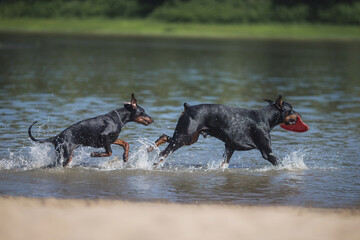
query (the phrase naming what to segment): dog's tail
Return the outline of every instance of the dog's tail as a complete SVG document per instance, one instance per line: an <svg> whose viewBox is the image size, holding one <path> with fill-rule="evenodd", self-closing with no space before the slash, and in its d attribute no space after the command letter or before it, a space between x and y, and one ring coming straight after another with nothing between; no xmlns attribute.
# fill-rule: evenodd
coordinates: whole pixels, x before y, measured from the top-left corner
<svg viewBox="0 0 360 240"><path fill-rule="evenodd" d="M180 117L184 115L186 111L190 106L190 104L186 103L184 103L184 110L181 114Z"/></svg>
<svg viewBox="0 0 360 240"><path fill-rule="evenodd" d="M54 143L54 141L55 137L53 137L46 139L37 139L32 136L31 129L33 125L37 123L37 121L34 121L30 126L28 129L28 134L31 140L35 141L36 142L42 143L51 142L49 143Z"/></svg>

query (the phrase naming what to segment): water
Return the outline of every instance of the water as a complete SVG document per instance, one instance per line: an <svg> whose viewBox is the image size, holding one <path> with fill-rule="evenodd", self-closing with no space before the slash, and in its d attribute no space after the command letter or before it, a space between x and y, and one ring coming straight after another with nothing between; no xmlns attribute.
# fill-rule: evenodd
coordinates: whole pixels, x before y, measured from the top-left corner
<svg viewBox="0 0 360 240"><path fill-rule="evenodd" d="M0 195L37 197L118 199L138 201L163 201L187 203L209 202L254 205L281 205L341 208L360 208L360 67L360 42L251 40L220 40L77 36L65 35L34 35L0 34L0 41ZM274 152L282 163L280 167L272 167L257 150L235 153L227 169L219 168L225 144L214 138L200 138L196 144L182 148L169 157L162 168L151 169L159 149L149 155L144 150L163 133L171 135L185 102L192 104L209 103L218 103L249 108L258 108L267 104L262 99L274 99L280 94L302 115L302 120L311 127L307 133L288 132L277 126L272 132L272 144ZM74 122L108 112L122 105L122 101L129 101L133 91L139 103L155 121L152 125L146 126L130 123L121 131L120 138L130 143L130 162L126 164L121 163L122 147L113 146L113 156L109 158L95 159L89 156L94 149L84 147L76 150L69 168L40 169L54 160L55 154L52 145L34 143L28 138L27 128L35 119L40 123L33 127L33 134L38 137L53 136Z"/></svg>

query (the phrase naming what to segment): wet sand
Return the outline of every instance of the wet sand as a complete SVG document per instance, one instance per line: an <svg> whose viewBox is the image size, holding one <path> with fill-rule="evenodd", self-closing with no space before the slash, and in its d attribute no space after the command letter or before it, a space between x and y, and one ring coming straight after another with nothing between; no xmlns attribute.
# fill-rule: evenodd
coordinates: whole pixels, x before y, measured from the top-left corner
<svg viewBox="0 0 360 240"><path fill-rule="evenodd" d="M165 203L144 203L120 201L96 200L51 199L36 199L20 197L1 197L0 202L0 239L35 239L39 240L46 239L167 239L175 240L180 239L278 239L294 239L325 239L329 240L336 239L360 239L360 210L321 209L286 207L272 207L202 204L198 205Z"/></svg>

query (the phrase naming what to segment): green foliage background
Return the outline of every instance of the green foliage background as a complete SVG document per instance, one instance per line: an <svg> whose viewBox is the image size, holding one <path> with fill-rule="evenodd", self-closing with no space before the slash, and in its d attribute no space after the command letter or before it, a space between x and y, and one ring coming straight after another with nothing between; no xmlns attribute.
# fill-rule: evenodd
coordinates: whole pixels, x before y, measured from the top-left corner
<svg viewBox="0 0 360 240"><path fill-rule="evenodd" d="M320 23L354 25L360 25L360 0L244 0L0 0L0 18L91 18L95 17L112 18L121 18L154 19L167 22L221 23Z"/></svg>

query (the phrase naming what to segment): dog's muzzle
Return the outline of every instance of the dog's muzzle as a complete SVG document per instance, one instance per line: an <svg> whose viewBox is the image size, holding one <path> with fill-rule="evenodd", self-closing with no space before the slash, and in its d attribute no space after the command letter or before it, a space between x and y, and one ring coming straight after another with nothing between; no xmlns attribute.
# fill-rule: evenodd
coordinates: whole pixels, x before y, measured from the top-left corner
<svg viewBox="0 0 360 240"><path fill-rule="evenodd" d="M297 121L297 119L300 115L299 114L295 112L294 114L289 115L285 117L284 122L285 125L295 125Z"/></svg>
<svg viewBox="0 0 360 240"><path fill-rule="evenodd" d="M136 118L135 121L136 122L142 124L146 126L152 123L153 123L154 120L150 117L148 115L147 117L143 116L140 116Z"/></svg>

